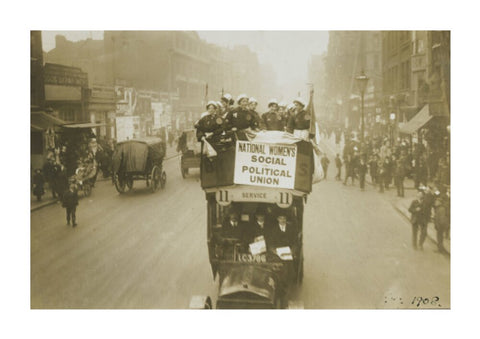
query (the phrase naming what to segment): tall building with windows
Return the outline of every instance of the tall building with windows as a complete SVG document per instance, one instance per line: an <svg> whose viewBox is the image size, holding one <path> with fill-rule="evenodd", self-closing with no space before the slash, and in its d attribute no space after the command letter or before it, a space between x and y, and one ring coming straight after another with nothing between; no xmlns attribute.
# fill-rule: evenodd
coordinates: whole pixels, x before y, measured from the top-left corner
<svg viewBox="0 0 480 339"><path fill-rule="evenodd" d="M382 33L383 47L384 100L388 108L392 119L391 123L395 125L395 135L402 133L408 135L414 135L417 139L417 134L424 126L437 126L429 130L442 131L442 135L434 138L440 141L446 133L446 127L449 123L450 107L450 31L386 31Z"/></svg>
<svg viewBox="0 0 480 339"><path fill-rule="evenodd" d="M382 40L380 31L330 31L329 36L329 42L325 62L326 71L325 102L325 109L327 116L331 116L340 125L355 129L359 126L361 118L360 95L355 79L363 70L369 79L365 95L365 118L366 124L373 124L376 120L376 116L382 112L382 102L381 98L382 88Z"/></svg>

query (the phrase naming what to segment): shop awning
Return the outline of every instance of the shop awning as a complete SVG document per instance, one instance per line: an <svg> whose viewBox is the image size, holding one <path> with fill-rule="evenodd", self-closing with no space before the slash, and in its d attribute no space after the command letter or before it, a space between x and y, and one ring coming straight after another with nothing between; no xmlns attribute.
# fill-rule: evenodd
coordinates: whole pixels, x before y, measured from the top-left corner
<svg viewBox="0 0 480 339"><path fill-rule="evenodd" d="M66 124L62 125L62 127L69 128L92 128L106 126L108 125L104 123L76 123L74 124Z"/></svg>
<svg viewBox="0 0 480 339"><path fill-rule="evenodd" d="M399 129L400 133L409 134L411 134L415 132L421 128L433 118L434 117L430 115L429 109L429 105L427 103L415 116Z"/></svg>
<svg viewBox="0 0 480 339"><path fill-rule="evenodd" d="M46 130L46 129L65 124L65 121L62 120L53 116L42 111L37 111L39 112L31 112L31 126L33 129L42 130Z"/></svg>

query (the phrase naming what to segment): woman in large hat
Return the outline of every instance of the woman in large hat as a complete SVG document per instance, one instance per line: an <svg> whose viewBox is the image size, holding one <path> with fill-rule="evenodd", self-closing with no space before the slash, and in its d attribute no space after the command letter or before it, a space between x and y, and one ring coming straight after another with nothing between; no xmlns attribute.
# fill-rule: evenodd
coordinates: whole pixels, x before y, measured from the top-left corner
<svg viewBox="0 0 480 339"><path fill-rule="evenodd" d="M248 107L249 100L248 95L242 94L238 96L237 101L238 106L229 112L227 114L225 120L227 128L234 131L239 130L243 130L247 128L255 129L255 117Z"/></svg>
<svg viewBox="0 0 480 339"><path fill-rule="evenodd" d="M223 130L224 121L221 115L217 114L218 104L213 101L209 101L206 106L207 111L203 113L199 121L195 125L197 132L197 139L201 140L203 136L207 137L212 134L220 134Z"/></svg>
<svg viewBox="0 0 480 339"><path fill-rule="evenodd" d="M266 130L272 131L270 130L284 131L285 129L285 124L286 122L284 118L278 112L278 103L276 99L271 99L268 103L268 105L269 111L263 114L262 117Z"/></svg>
<svg viewBox="0 0 480 339"><path fill-rule="evenodd" d="M293 103L295 106L295 115L290 118L287 124L287 132L294 134L294 135L307 140L309 139L309 135L310 121L311 117L305 110L306 104L302 98L298 98L293 101Z"/></svg>

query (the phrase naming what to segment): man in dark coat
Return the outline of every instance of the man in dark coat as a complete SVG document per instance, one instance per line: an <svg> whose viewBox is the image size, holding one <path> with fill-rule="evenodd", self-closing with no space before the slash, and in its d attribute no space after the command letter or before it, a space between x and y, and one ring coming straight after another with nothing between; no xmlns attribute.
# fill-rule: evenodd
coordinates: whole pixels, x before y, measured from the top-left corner
<svg viewBox="0 0 480 339"><path fill-rule="evenodd" d="M45 180L42 174L40 169L36 169L33 178L33 194L37 197L37 201L40 201L44 193L44 184Z"/></svg>
<svg viewBox="0 0 480 339"><path fill-rule="evenodd" d="M321 160L321 164L324 174L324 179L327 179L327 174L328 168L330 161L327 156L326 153L323 153Z"/></svg>
<svg viewBox="0 0 480 339"><path fill-rule="evenodd" d="M367 171L367 165L364 157L362 156L361 156L358 163L357 167L358 171L360 185L360 189L363 191L365 188L365 179Z"/></svg>
<svg viewBox="0 0 480 339"><path fill-rule="evenodd" d="M343 184L346 185L347 183L348 178L351 178L352 180L352 185L354 185L355 175L354 171L355 171L353 156L354 155L348 154L344 157L345 171L346 172L345 177Z"/></svg>
<svg viewBox="0 0 480 339"><path fill-rule="evenodd" d="M77 225L76 220L76 208L78 204L78 197L75 184L71 184L68 191L64 193L63 198L62 206L66 209L66 213L67 225L70 225L70 219L74 228Z"/></svg>
<svg viewBox="0 0 480 339"><path fill-rule="evenodd" d="M428 218L426 214L425 199L425 193L423 190L419 190L417 194L417 199L413 200L409 208L409 212L411 213L412 233L412 244L414 249L417 249L417 243L419 249L423 251L423 244L425 240L427 232L427 228ZM418 232L420 229L420 237L418 240Z"/></svg>
<svg viewBox="0 0 480 339"><path fill-rule="evenodd" d="M295 255L297 248L297 238L298 236L296 228L294 224L287 221L287 217L285 212L279 211L277 214L277 220L276 224L272 225L269 235L267 243L267 247L273 249L286 246L290 247L292 255Z"/></svg>
<svg viewBox="0 0 480 339"><path fill-rule="evenodd" d="M269 251L275 253L277 248L285 247L289 246L293 261L283 261L287 264L284 273L285 274L284 278L290 280L294 280L297 267L294 267L294 263L297 258L298 246L298 232L295 225L293 223L287 222L287 216L284 210L280 209L277 213L277 222L272 227L267 240L267 247ZM283 260L288 260L285 258L279 258Z"/></svg>
<svg viewBox="0 0 480 339"><path fill-rule="evenodd" d="M377 173L378 165L377 167L378 160L378 156L375 154L374 154L370 157L369 166L370 175L372 182L372 184L375 185L377 184Z"/></svg>
<svg viewBox="0 0 480 339"><path fill-rule="evenodd" d="M443 242L444 233L447 228L449 223L448 216L447 208L449 208L447 202L448 198L444 192L437 191L434 206L435 215L434 213L434 223L436 231L437 243L438 252L442 253L446 253L446 251Z"/></svg>
<svg viewBox="0 0 480 339"><path fill-rule="evenodd" d="M342 165L343 165L339 155L338 152L336 155L335 162L337 170L337 174L335 178L337 180L341 180L341 171Z"/></svg>
<svg viewBox="0 0 480 339"><path fill-rule="evenodd" d="M55 171L54 188L59 200L61 200L62 194L67 190L68 186L68 179L66 171L66 169L63 165L59 164L55 164Z"/></svg>
<svg viewBox="0 0 480 339"><path fill-rule="evenodd" d="M235 243L243 243L245 246L247 234L246 231L247 228L244 222L239 221L239 214L235 210L231 210L229 214L227 219L222 223L222 228L220 234L220 242L224 243L228 243L232 241Z"/></svg>
<svg viewBox="0 0 480 339"><path fill-rule="evenodd" d="M55 188L55 182L56 170L54 160L52 157L49 157L45 163L43 167L43 171L45 178L46 182L47 182L52 193L52 197L56 199L57 195Z"/></svg>
<svg viewBox="0 0 480 339"><path fill-rule="evenodd" d="M394 160L394 182L397 189L397 196L402 197L404 197L404 178L406 174L406 159L402 156L398 159Z"/></svg>
<svg viewBox="0 0 480 339"><path fill-rule="evenodd" d="M255 217L253 221L249 224L244 237L247 244L254 243L256 241L261 240L262 236L266 244L268 240L269 242L270 233L272 225L266 221L266 213L264 209L258 208L255 213Z"/></svg>

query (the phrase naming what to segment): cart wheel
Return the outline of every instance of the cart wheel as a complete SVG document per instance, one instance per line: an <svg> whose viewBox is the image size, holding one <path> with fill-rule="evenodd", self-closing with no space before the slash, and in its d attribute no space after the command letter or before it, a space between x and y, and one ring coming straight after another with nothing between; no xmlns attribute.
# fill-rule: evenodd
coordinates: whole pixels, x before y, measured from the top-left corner
<svg viewBox="0 0 480 339"><path fill-rule="evenodd" d="M125 180L120 178L119 174L117 173L115 173L114 176L114 183L116 188L119 193L125 193L126 183L125 185Z"/></svg>
<svg viewBox="0 0 480 339"><path fill-rule="evenodd" d="M167 176L165 171L163 171L161 177L161 179L160 184L162 189L164 189L166 185Z"/></svg>
<svg viewBox="0 0 480 339"><path fill-rule="evenodd" d="M161 179L160 175L160 171L158 167L156 166L154 166L151 173L150 178L150 188L152 193L156 192L158 189L160 185Z"/></svg>
<svg viewBox="0 0 480 339"><path fill-rule="evenodd" d="M83 188L84 194L84 196L87 197L91 195L92 189L91 185L87 183L83 185L85 186Z"/></svg>
<svg viewBox="0 0 480 339"><path fill-rule="evenodd" d="M133 186L133 179L131 178L127 178L126 181L126 185L129 191L132 190Z"/></svg>

